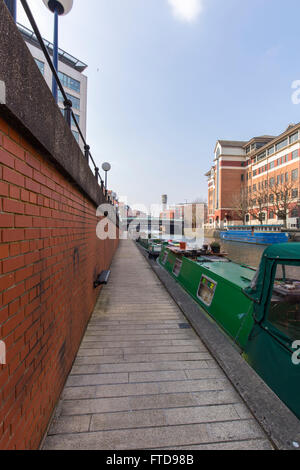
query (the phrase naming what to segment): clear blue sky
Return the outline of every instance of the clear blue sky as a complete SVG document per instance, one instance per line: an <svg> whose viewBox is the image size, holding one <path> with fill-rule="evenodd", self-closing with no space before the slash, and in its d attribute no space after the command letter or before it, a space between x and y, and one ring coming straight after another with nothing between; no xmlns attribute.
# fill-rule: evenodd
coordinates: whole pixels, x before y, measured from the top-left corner
<svg viewBox="0 0 300 470"><path fill-rule="evenodd" d="M276 135L284 130L290 122L300 122L300 105L291 104L292 82L300 79L300 5L299 0L74 0L73 11L60 21L60 46L88 64L88 141L97 162L110 161L113 166L109 181L118 195L127 195L130 203L158 203L162 194L168 194L170 202L180 202L207 196L206 174L212 162L215 143L218 138L244 140L257 135L267 134ZM52 41L52 15L48 13L41 0L28 0L43 36ZM22 7L18 5L20 22L25 23Z"/></svg>

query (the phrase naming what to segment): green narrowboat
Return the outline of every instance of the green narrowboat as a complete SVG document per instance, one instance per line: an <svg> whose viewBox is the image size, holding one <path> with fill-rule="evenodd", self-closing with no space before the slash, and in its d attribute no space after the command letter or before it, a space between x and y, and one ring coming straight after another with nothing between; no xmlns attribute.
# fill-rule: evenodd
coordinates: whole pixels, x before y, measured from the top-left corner
<svg viewBox="0 0 300 470"><path fill-rule="evenodd" d="M136 240L148 253L150 259L156 259L160 256L162 247L162 245L164 241L160 239L152 239L140 237Z"/></svg>
<svg viewBox="0 0 300 470"><path fill-rule="evenodd" d="M158 262L218 324L232 341L239 347L245 359L289 408L300 418L300 255L300 243L286 243L270 246L265 250L258 270L245 265L241 265L224 258L216 258L212 256L190 256L178 249L164 245Z"/></svg>

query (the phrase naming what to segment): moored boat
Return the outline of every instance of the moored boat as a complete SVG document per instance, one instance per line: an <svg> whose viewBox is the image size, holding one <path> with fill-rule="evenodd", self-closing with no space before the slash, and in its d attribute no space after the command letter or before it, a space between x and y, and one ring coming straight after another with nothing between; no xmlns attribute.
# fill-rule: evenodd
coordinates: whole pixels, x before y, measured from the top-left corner
<svg viewBox="0 0 300 470"><path fill-rule="evenodd" d="M268 245L279 243L283 243L288 242L290 237L288 233L282 231L282 227L278 225L258 225L253 227L249 226L231 226L227 228L220 232L220 236L221 240L229 241L233 241L245 243Z"/></svg>
<svg viewBox="0 0 300 470"><path fill-rule="evenodd" d="M185 251L167 246L162 247L159 263L222 328L230 340L236 343L247 361L292 411L300 418L299 388L300 384L300 243L286 243L269 246L263 254L259 269L235 263L223 257L209 256L187 257Z"/></svg>

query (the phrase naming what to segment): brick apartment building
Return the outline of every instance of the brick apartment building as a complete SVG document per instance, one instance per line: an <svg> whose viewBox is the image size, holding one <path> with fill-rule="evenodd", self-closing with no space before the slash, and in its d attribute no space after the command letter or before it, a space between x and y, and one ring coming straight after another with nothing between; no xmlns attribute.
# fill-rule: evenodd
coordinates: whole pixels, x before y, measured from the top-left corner
<svg viewBox="0 0 300 470"><path fill-rule="evenodd" d="M274 188L278 188L279 199L283 199L284 191L288 197L286 222L288 227L295 227L299 225L300 210L299 189L300 181L299 177L300 153L300 124L290 125L287 130L278 136L265 136L255 137L248 141L230 141L220 140L216 143L213 166L207 174L208 180L208 222L211 227L222 227L228 225L238 225L245 224L254 225L262 223L273 225L283 223L278 207L276 194L274 200ZM243 197L247 207L241 210L242 201Z"/></svg>

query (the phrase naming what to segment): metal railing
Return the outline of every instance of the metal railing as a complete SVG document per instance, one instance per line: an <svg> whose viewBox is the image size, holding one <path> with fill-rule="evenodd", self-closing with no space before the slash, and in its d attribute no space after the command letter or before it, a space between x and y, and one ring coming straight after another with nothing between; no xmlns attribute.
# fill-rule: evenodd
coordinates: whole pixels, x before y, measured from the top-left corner
<svg viewBox="0 0 300 470"><path fill-rule="evenodd" d="M84 157L89 165L90 160L94 167L94 172L97 183L100 178L100 186L103 193L108 201L111 202L109 197L99 170L92 156L90 151L90 147L87 143L82 132L78 123L75 115L72 109L72 102L68 98L63 86L59 78L58 73L55 68L39 30L35 20L26 0L20 0L29 21L46 59L53 75L60 90L64 100L64 116L67 123L71 130L72 124L75 125L84 145Z"/></svg>

